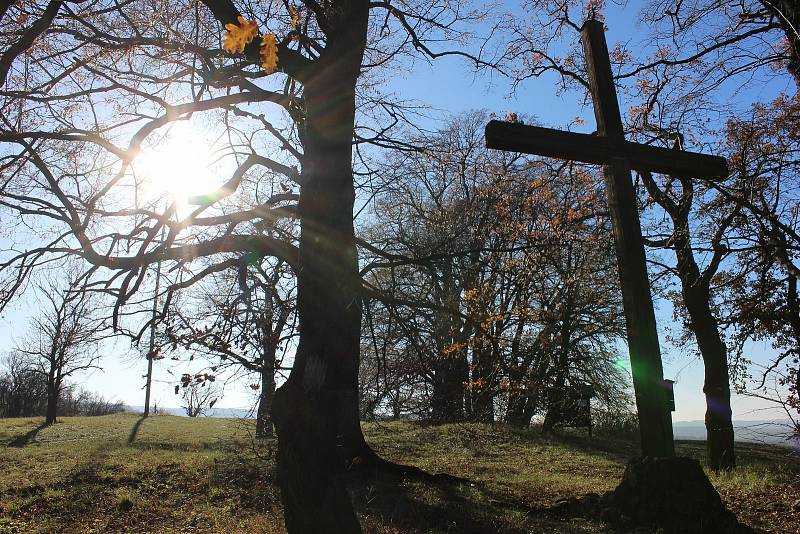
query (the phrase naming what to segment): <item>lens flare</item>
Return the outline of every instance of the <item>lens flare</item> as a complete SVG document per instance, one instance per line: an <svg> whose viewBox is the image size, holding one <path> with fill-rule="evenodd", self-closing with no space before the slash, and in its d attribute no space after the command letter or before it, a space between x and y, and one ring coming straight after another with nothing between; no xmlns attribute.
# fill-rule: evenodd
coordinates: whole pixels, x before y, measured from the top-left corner
<svg viewBox="0 0 800 534"><path fill-rule="evenodd" d="M141 184L140 192L146 202L155 201L164 197L168 197L177 204L178 209L182 211L189 207L189 198L211 192L218 187L212 169L213 165L212 156L213 149L210 143L201 135L202 131L190 122L179 122L171 125L169 129L156 143L142 150L133 163L133 169Z"/></svg>

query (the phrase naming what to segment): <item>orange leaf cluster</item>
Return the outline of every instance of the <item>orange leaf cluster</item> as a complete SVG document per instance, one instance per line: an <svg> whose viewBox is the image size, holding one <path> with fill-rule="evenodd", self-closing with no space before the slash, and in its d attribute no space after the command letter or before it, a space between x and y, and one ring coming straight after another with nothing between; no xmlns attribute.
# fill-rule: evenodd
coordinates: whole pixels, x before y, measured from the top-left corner
<svg viewBox="0 0 800 534"><path fill-rule="evenodd" d="M267 34L262 37L260 48L260 56L262 63L261 65L268 75L276 71L278 66L277 45L277 39L275 35L271 34Z"/></svg>
<svg viewBox="0 0 800 534"><path fill-rule="evenodd" d="M291 19L290 23L293 29L294 27L296 30L300 23L300 12L298 8L291 6L287 8Z"/></svg>
<svg viewBox="0 0 800 534"><path fill-rule="evenodd" d="M225 25L226 33L223 44L223 48L227 51L233 53L243 53L245 48L258 34L258 29L256 21L248 21L239 15L237 24L230 23Z"/></svg>
<svg viewBox="0 0 800 534"><path fill-rule="evenodd" d="M225 25L226 32L223 44L223 48L227 51L233 53L243 53L247 45L251 43L259 34L257 22L247 20L239 15L237 24L230 23ZM269 75L277 70L278 63L277 46L277 37L273 34L266 34L262 36L259 49L259 54L262 67ZM292 8L290 12L293 24L299 23L299 13L296 9Z"/></svg>
<svg viewBox="0 0 800 534"><path fill-rule="evenodd" d="M457 343L452 343L447 345L443 347L442 351L442 355L445 357L458 356L460 352L466 348L466 343L461 343L455 342Z"/></svg>

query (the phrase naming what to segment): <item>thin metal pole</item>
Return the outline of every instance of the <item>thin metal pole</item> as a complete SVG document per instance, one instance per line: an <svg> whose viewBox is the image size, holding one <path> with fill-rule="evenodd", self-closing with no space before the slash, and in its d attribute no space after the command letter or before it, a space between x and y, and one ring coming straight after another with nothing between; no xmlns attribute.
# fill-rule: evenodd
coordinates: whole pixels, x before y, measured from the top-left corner
<svg viewBox="0 0 800 534"><path fill-rule="evenodd" d="M156 318L158 311L158 296L160 288L161 265L161 261L159 260L156 267L156 271L155 288L153 298L150 331L149 347L147 355L148 365L146 380L146 386L145 403L143 416L148 418L150 411L151 390L153 371L153 363L155 346L156 326ZM162 241L164 232L162 227Z"/></svg>

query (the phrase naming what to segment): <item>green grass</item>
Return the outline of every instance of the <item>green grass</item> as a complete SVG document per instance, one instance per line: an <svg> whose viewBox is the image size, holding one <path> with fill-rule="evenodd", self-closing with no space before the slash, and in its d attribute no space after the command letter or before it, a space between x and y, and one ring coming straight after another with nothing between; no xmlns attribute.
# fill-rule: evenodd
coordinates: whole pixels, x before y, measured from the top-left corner
<svg viewBox="0 0 800 534"><path fill-rule="evenodd" d="M46 532L221 532L283 532L280 500L273 474L274 441L254 442L252 423L226 419L192 419L162 415L141 421L134 414L90 418L64 418L53 427L39 428L40 419L0 419L0 534ZM632 440L604 437L592 439L568 434L546 438L534 430L518 431L505 427L471 424L428 427L407 423L365 424L367 439L382 456L394 461L415 465L431 473L446 473L470 480L466 483L433 483L415 479L355 477L348 482L365 531L403 534L429 532L560 532L583 533L612 532L609 526L584 519L561 517L547 511L558 499L611 490L620 479L626 460L636 453ZM762 532L800 532L800 463L778 447L738 444L739 469L732 473L709 476L721 495L742 520ZM679 442L679 454L702 459L703 442Z"/></svg>

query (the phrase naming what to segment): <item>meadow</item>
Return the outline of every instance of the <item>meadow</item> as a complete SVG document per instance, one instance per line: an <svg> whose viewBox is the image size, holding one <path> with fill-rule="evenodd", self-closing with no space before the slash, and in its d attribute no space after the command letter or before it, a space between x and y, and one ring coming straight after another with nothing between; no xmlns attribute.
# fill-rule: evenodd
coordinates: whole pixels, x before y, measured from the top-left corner
<svg viewBox="0 0 800 534"><path fill-rule="evenodd" d="M144 420L134 413L100 417L65 417L52 427L41 427L41 419L0 419L0 534L49 532L70 533L283 532L280 497L273 471L275 441L255 441L252 421L220 418L189 418L161 415ZM612 490L620 479L627 459L635 454L636 444L632 437L562 433L548 438L535 429L520 431L502 425L458 424L437 427L395 422L364 424L368 441L385 459L419 467L429 473L446 473L454 477L416 477L371 473L348 476L348 486L365 532L403 534L430 532L509 533L542 532L588 533L619 532L620 527L565 512L564 499ZM740 520L759 532L800 533L800 459L778 446L739 443L739 467L735 472L709 475L715 487ZM679 454L702 459L704 442L683 440L677 444ZM654 529L630 527L622 531L647 533Z"/></svg>

